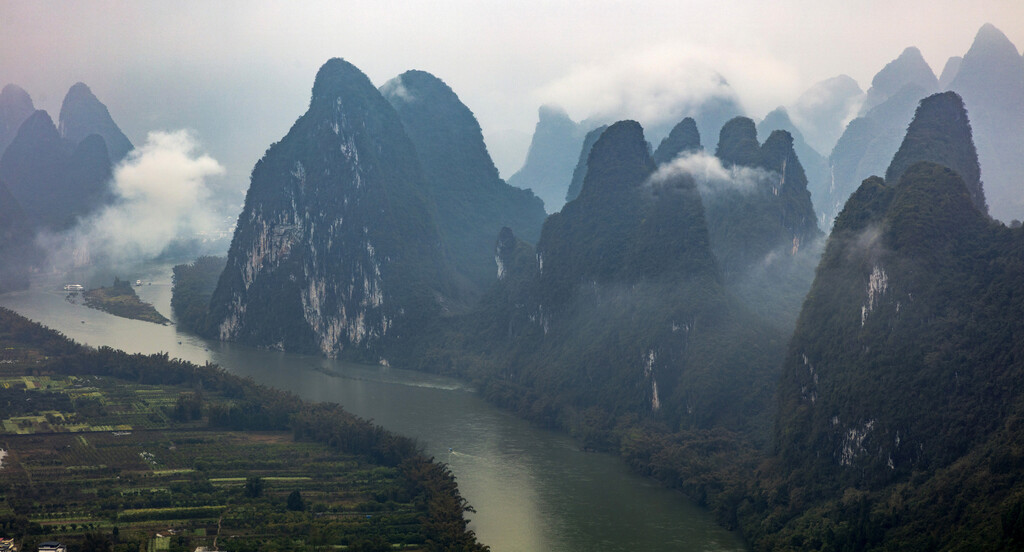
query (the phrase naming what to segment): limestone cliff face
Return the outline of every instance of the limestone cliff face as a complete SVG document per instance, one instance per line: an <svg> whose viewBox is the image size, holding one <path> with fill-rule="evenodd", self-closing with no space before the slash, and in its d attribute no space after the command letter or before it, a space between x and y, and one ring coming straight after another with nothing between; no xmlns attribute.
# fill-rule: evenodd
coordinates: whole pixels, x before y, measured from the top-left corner
<svg viewBox="0 0 1024 552"><path fill-rule="evenodd" d="M1017 272L1021 262L1021 233L990 222L974 203L969 187L955 171L929 162L918 162L903 170L898 182L887 183L878 178L867 179L849 200L836 223L790 344L779 392L777 446L785 465L793 467L794 480L827 484L834 490L850 484L871 489L907 479L912 472L934 470L950 464L997 431L1020 401L1021 363L1015 352L1021 348L1008 336L1020 331L1020 303L1007 300L1024 286Z"/></svg>
<svg viewBox="0 0 1024 552"><path fill-rule="evenodd" d="M423 323L437 314L448 286L443 249L434 221L433 206L423 194L423 178L416 154L396 112L361 71L341 59L331 59L318 71L309 108L280 142L272 145L253 170L252 180L223 273L211 301L211 326L206 330L216 337L284 350L315 351L330 356L345 355L381 361L387 344L401 343L408 327Z"/></svg>

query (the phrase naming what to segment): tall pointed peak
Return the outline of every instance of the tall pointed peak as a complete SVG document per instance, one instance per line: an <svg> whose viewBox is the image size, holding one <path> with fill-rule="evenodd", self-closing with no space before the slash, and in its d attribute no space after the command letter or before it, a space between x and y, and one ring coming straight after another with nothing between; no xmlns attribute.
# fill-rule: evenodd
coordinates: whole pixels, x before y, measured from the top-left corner
<svg viewBox="0 0 1024 552"><path fill-rule="evenodd" d="M0 157L13 139L21 125L35 110L32 100L28 93L17 85L8 84L0 92Z"/></svg>
<svg viewBox="0 0 1024 552"><path fill-rule="evenodd" d="M979 30L975 37L972 48L978 47L999 48L1004 48L1013 49L1016 53L1016 49L1014 45L1005 34L991 23L985 23Z"/></svg>
<svg viewBox="0 0 1024 552"><path fill-rule="evenodd" d="M567 111L563 107L552 104L544 104L538 108L538 118L541 123L546 123L556 121L566 121L575 124L572 120Z"/></svg>
<svg viewBox="0 0 1024 552"><path fill-rule="evenodd" d="M420 70L409 70L390 80L380 87L381 93L394 105L398 103L412 103L423 99L420 94L428 94L432 101L461 102L456 94L443 80L428 72Z"/></svg>
<svg viewBox="0 0 1024 552"><path fill-rule="evenodd" d="M0 92L0 110L7 109L14 107L20 109L34 110L33 102L29 94L22 88L15 84L6 84Z"/></svg>
<svg viewBox="0 0 1024 552"><path fill-rule="evenodd" d="M468 294L484 291L493 282L493 236L504 226L512 228L527 240L536 241L545 216L542 201L528 191L516 189L501 180L487 149L479 123L470 109L443 80L425 71L414 70L405 72L381 86L380 91L397 113L408 136L414 145L425 179L425 192L433 201L437 214L436 221L442 237L447 245L453 266L466 279Z"/></svg>
<svg viewBox="0 0 1024 552"><path fill-rule="evenodd" d="M933 71L916 47L908 47L894 60L890 62L874 76L871 87L867 93L864 103L861 108L862 116L876 106L884 102L909 85L914 85L924 89L924 95L938 91L938 80Z"/></svg>
<svg viewBox="0 0 1024 552"><path fill-rule="evenodd" d="M972 134L971 127L962 98L953 91L930 96L921 101L904 139L886 172L886 180L891 185L897 182L912 165L922 161L927 161L946 166L961 176L975 206L981 213L988 213L980 177L980 168Z"/></svg>
<svg viewBox="0 0 1024 552"><path fill-rule="evenodd" d="M656 164L662 164L670 161L685 152L694 152L702 149L699 131L695 120L691 117L686 117L674 127L666 138L662 140L654 154L653 158Z"/></svg>
<svg viewBox="0 0 1024 552"><path fill-rule="evenodd" d="M571 181L574 167L584 136L583 128L571 119L567 112L561 107L553 105L542 105L538 111L538 119L525 161L520 169L508 179L508 183L521 189L530 189L543 200L547 212L552 213L560 210L565 201L568 186Z"/></svg>
<svg viewBox="0 0 1024 552"><path fill-rule="evenodd" d="M1003 33L990 24L986 24L979 31L971 47L965 55L959 71L949 87L963 95L974 110L978 103L994 103L1004 109L1018 112L1024 99L1024 64L1016 47Z"/></svg>
<svg viewBox="0 0 1024 552"><path fill-rule="evenodd" d="M792 120L786 108L782 106L780 106L767 114L763 120L757 126L758 133L762 136L776 130L786 130L795 140L799 135L799 139L803 140L803 136Z"/></svg>
<svg viewBox="0 0 1024 552"><path fill-rule="evenodd" d="M937 79L918 48L912 46L906 48L899 57L886 65L872 80L872 87L887 94L892 94L910 82L915 82L927 88L937 86Z"/></svg>
<svg viewBox="0 0 1024 552"><path fill-rule="evenodd" d="M591 150L588 162L588 168L581 192L579 197L592 197L610 192L616 192L639 186L653 170L653 164L641 125L637 121L627 120L612 124L603 132Z"/></svg>
<svg viewBox="0 0 1024 552"><path fill-rule="evenodd" d="M323 103L327 105L333 105L340 98L350 98L354 92L365 93L376 88L365 74L355 66L342 58L331 58L321 66L316 75L312 89L311 102L311 107Z"/></svg>
<svg viewBox="0 0 1024 552"><path fill-rule="evenodd" d="M587 171L587 166L590 154L594 145L603 133L608 127L608 125L603 125L591 130L585 135L576 166L573 172L571 181L565 197L566 202L572 201L578 197L583 185Z"/></svg>
<svg viewBox="0 0 1024 552"><path fill-rule="evenodd" d="M55 125L49 114L44 110L36 110L23 122L14 141L29 140L35 141L40 140L59 140L59 134Z"/></svg>
<svg viewBox="0 0 1024 552"><path fill-rule="evenodd" d="M745 117L735 117L726 123L722 128L719 136L719 140L715 155L726 165L736 164L746 166L756 166L759 156L759 144L757 140L757 132L755 123L752 119Z"/></svg>
<svg viewBox="0 0 1024 552"><path fill-rule="evenodd" d="M102 136L107 146L112 162L116 163L125 157L134 147L112 118L107 108L84 83L78 82L69 89L63 100L59 117L59 131L62 138L71 143L72 147L76 146L89 135L96 134Z"/></svg>
<svg viewBox="0 0 1024 552"><path fill-rule="evenodd" d="M70 87L65 97L65 102L69 99L73 100L80 99L89 99L98 101L95 96L87 85L81 82L78 82Z"/></svg>
<svg viewBox="0 0 1024 552"><path fill-rule="evenodd" d="M963 57L957 56L952 56L947 61L939 78L939 85L940 91L948 90L951 84L956 77L963 63Z"/></svg>

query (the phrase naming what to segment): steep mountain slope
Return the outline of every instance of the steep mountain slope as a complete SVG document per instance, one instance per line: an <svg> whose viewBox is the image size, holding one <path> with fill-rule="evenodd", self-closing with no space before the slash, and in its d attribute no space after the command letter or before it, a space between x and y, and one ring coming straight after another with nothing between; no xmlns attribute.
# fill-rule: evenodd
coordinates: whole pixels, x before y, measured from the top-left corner
<svg viewBox="0 0 1024 552"><path fill-rule="evenodd" d="M40 109L26 120L0 160L0 177L7 185L10 192L21 206L28 221L33 227L56 231L64 230L72 226L77 218L89 214L110 200L110 184L111 168L105 145L99 136L90 137L72 151L68 150L48 114Z"/></svg>
<svg viewBox="0 0 1024 552"><path fill-rule="evenodd" d="M805 172L807 180L807 188L811 195L811 201L817 211L819 205L826 202L827 190L831 180L830 172L827 160L806 142L803 135L790 118L785 108L780 107L768 114L757 126L758 136L768 138L775 130L782 130L788 132L793 140L793 149Z"/></svg>
<svg viewBox="0 0 1024 552"><path fill-rule="evenodd" d="M715 154L725 168L732 169L732 179L721 186L708 187L703 194L711 243L727 281L739 279L752 267L768 261L780 251L793 255L820 237L803 168L793 148L793 140L787 131L774 131L762 145L758 143L756 127L751 119L738 117L723 126Z"/></svg>
<svg viewBox="0 0 1024 552"><path fill-rule="evenodd" d="M0 180L0 293L17 289L22 289L28 286L28 271L34 260L34 253L31 243L32 239L31 230L18 203L10 193L4 184Z"/></svg>
<svg viewBox="0 0 1024 552"><path fill-rule="evenodd" d="M573 172L571 181L565 197L566 203L577 198L582 188L583 183L587 170L587 163L593 146L603 133L609 127L606 125L602 125L588 132L585 136L576 166Z"/></svg>
<svg viewBox="0 0 1024 552"><path fill-rule="evenodd" d="M22 123L35 112L32 100L28 93L18 86L13 84L7 84L0 92L0 158L16 135Z"/></svg>
<svg viewBox="0 0 1024 552"><path fill-rule="evenodd" d="M961 96L970 116L992 216L1004 221L1024 218L1024 194L1020 193L1024 164L1024 158L1021 154L1021 145L1024 141L1024 63L1015 45L1000 31L990 24L986 24L979 31L949 88Z"/></svg>
<svg viewBox="0 0 1024 552"><path fill-rule="evenodd" d="M409 71L384 84L380 90L397 112L409 137L415 146L425 179L425 189L437 207L436 221L442 237L452 256L453 266L470 281L475 296L493 282L493 238L502 227L509 227L529 242L536 242L545 217L543 203L529 191L512 187L502 181L487 151L479 125L472 113L443 81L426 72Z"/></svg>
<svg viewBox="0 0 1024 552"><path fill-rule="evenodd" d="M693 118L701 136L715 136L725 123L734 118L745 114L737 95L723 76L716 75L718 92L693 105L687 105L682 109L675 112L663 114L658 124L648 124L645 130L645 134L652 143L658 143L670 134L672 129L684 118Z"/></svg>
<svg viewBox="0 0 1024 552"><path fill-rule="evenodd" d="M959 56L952 56L947 61L942 71L938 82L940 91L944 91L949 90L950 85L956 77L962 65L963 57Z"/></svg>
<svg viewBox="0 0 1024 552"><path fill-rule="evenodd" d="M212 333L220 338L287 350L317 351L330 356L343 355L375 361L407 344L413 331L438 315L450 286L445 254L415 149L395 111L361 71L337 57L324 64L315 78L310 106L281 141L272 145L253 170L251 183L229 252L227 264L211 300Z"/></svg>
<svg viewBox="0 0 1024 552"><path fill-rule="evenodd" d="M662 140L653 154L652 159L657 166L671 161L682 154L698 152L702 150L700 134L695 121L692 117L686 117L674 127L666 138Z"/></svg>
<svg viewBox="0 0 1024 552"><path fill-rule="evenodd" d="M1020 545L1024 455L1009 443L1023 435L1018 419L1024 412L1024 294L1024 232L991 222L975 206L967 186L954 170L922 161L906 168L897 184L874 178L865 181L840 213L791 342L780 387L776 445L783 486L796 503L775 502L774 525L779 532L760 543L766 550L788 543L795 549L1013 549Z"/></svg>
<svg viewBox="0 0 1024 552"><path fill-rule="evenodd" d="M134 147L111 117L106 106L97 99L86 85L80 82L71 87L63 100L59 117L59 128L60 136L74 147L81 143L85 138L92 134L97 134L103 138L109 153L111 162L115 164L121 161Z"/></svg>
<svg viewBox="0 0 1024 552"><path fill-rule="evenodd" d="M902 141L906 129L920 100L929 95L929 91L914 83L910 83L860 117L851 121L829 156L831 178L824 204L816 205L823 228L827 228L842 208L846 200L863 180L873 175L882 175Z"/></svg>
<svg viewBox="0 0 1024 552"><path fill-rule="evenodd" d="M560 210L565 201L567 189L571 181L575 161L579 153L586 130L571 119L563 109L553 106L542 106L538 113L538 120L525 161L521 169L508 179L509 184L518 188L531 190L543 200L545 209L549 214Z"/></svg>
<svg viewBox="0 0 1024 552"><path fill-rule="evenodd" d="M928 161L944 165L959 174L966 186L976 209L983 214L988 213L981 180L977 152L974 146L970 123L962 101L955 92L946 92L928 97L921 101L904 139L887 170L885 176L886 182L898 182L907 168L920 161Z"/></svg>
<svg viewBox="0 0 1024 552"><path fill-rule="evenodd" d="M500 280L482 302L482 311L471 326L480 333L475 340L495 366L486 383L486 395L536 420L577 431L590 446L615 447L614 425L654 419L672 429L728 428L763 443L766 419L749 416L768 404L780 335L735 301L723 286L709 242L700 195L692 178L678 173L657 173L639 124L625 120L610 126L593 145L581 194L547 219L535 252L509 232L500 234L497 253ZM751 348L722 347L731 342L751 343Z"/></svg>
<svg viewBox="0 0 1024 552"><path fill-rule="evenodd" d="M915 47L908 47L896 59L889 63L875 75L872 81L872 85L867 92L860 114L865 115L871 110L890 98L908 85L913 84L920 87L930 94L938 90L938 81L931 68L924 59L919 49Z"/></svg>

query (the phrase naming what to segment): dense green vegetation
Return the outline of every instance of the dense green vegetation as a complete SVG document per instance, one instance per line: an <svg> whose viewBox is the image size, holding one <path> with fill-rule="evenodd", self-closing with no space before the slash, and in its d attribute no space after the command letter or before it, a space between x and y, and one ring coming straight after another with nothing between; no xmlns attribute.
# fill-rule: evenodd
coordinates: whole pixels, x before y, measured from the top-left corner
<svg viewBox="0 0 1024 552"><path fill-rule="evenodd" d="M121 280L115 277L112 287L102 287L89 290L83 293L86 306L125 318L140 320L162 324L166 324L171 321L159 313L151 304L143 302L138 296L128 280Z"/></svg>
<svg viewBox="0 0 1024 552"><path fill-rule="evenodd" d="M468 506L459 496L450 471L424 457L411 440L395 436L330 404L308 404L289 394L264 388L208 365L202 367L156 355L132 355L106 348L88 350L11 312L0 309L0 419L4 423L0 439L6 452L0 504L0 534L14 537L27 549L40 541L56 539L87 549L136 551L163 537L170 550L191 550L201 544L227 550L309 550L345 545L350 550L389 550L396 546L412 550L480 550L462 515Z"/></svg>
<svg viewBox="0 0 1024 552"><path fill-rule="evenodd" d="M200 334L209 324L207 319L211 297L226 263L226 257L203 256L188 264L175 265L172 272L172 291L171 308L179 329Z"/></svg>
<svg viewBox="0 0 1024 552"><path fill-rule="evenodd" d="M658 171L639 124L624 120L605 129L590 147L579 194L546 220L535 247L506 227L499 232L496 253L498 279L470 313L431 318L388 352L410 367L471 377L487 398L543 425L569 430L588 448L617 451L637 470L681 490L715 512L722 524L741 529L756 550L849 550L1014 549L1024 540L1024 455L1014 443L1023 437L1024 348L1024 234L987 219L970 179L977 164L962 103L948 93L923 102L886 179L867 178L840 214L815 272L820 237L804 174L789 132L776 131L760 144L752 120L736 117L722 129L716 156L732 179L717 189L670 170ZM872 128L861 145L850 131L844 139L863 158L880 155ZM897 111L914 90L902 90L874 108L877 116ZM697 149L692 121L665 148ZM938 158L954 168L924 162Z"/></svg>
<svg viewBox="0 0 1024 552"><path fill-rule="evenodd" d="M720 428L746 437L753 446L765 444L771 426L768 418L754 413L770 410L772 386L783 350L784 334L746 309L724 288L709 243L700 195L688 175L652 182L654 166L639 124L623 121L608 128L592 148L581 195L547 220L536 250L504 230L499 238L498 256L502 269L501 279L483 299L477 312L451 324L451 332L437 338L419 359L424 369L449 370L481 379L486 397L544 425L566 428L580 436L589 448L617 449L632 432L653 428L669 433Z"/></svg>
<svg viewBox="0 0 1024 552"><path fill-rule="evenodd" d="M984 214L988 212L980 175L978 156L972 137L972 130L962 99L954 91L928 96L918 106L913 120L900 147L886 171L885 178L887 182L896 183L910 166L921 161L928 161L946 166L959 174L965 183L975 207Z"/></svg>
<svg viewBox="0 0 1024 552"><path fill-rule="evenodd" d="M712 248L728 281L741 281L752 269L771 264L773 257L792 258L802 248L814 250L813 244L822 237L807 188L807 178L794 150L792 137L786 131L775 131L762 144L758 144L756 127L751 119L737 116L722 128L716 154L723 166L734 169L735 176L732 185L711 187L703 196ZM810 283L810 273L808 269L803 292Z"/></svg>
<svg viewBox="0 0 1024 552"><path fill-rule="evenodd" d="M920 162L907 169L897 185L875 179L864 182L839 217L791 343L780 388L775 463L770 473L779 479L766 503L772 522L751 530L765 549L1014 549L1020 544L1015 509L1024 486L1015 438L1020 440L1024 371L1024 302L1024 234L990 221L976 209L964 181L948 168Z"/></svg>

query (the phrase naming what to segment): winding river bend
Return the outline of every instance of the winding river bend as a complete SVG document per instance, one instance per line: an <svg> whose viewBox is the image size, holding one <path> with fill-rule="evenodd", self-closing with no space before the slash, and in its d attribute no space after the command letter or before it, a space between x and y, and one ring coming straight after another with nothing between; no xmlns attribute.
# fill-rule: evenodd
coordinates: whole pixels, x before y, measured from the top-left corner
<svg viewBox="0 0 1024 552"><path fill-rule="evenodd" d="M366 366L289 353L270 352L232 344L209 342L177 331L175 327L123 319L67 301L58 281L40 282L31 290L0 295L1 305L52 328L81 343L143 353L163 352L197 363L213 362L238 375L249 376L266 385L291 391L308 400L334 402L397 433L416 438L434 458L447 463L459 481L460 490L476 511L469 519L480 540L496 551L744 551L741 539L716 525L708 514L679 495L629 472L623 461L611 455L582 452L571 438L535 427L487 403L460 381L391 367ZM136 288L142 300L153 303L162 314L170 316L170 270L166 267L143 279L148 284Z"/></svg>

